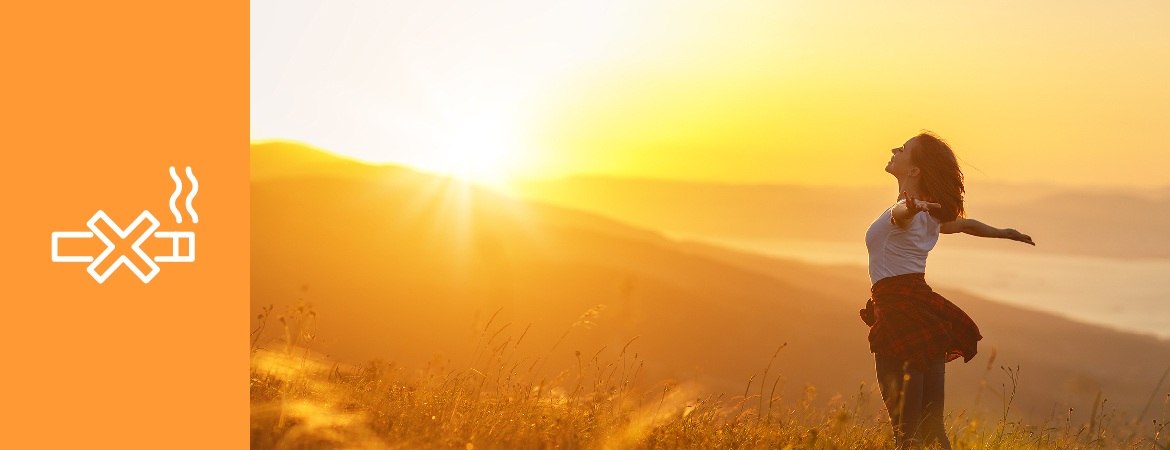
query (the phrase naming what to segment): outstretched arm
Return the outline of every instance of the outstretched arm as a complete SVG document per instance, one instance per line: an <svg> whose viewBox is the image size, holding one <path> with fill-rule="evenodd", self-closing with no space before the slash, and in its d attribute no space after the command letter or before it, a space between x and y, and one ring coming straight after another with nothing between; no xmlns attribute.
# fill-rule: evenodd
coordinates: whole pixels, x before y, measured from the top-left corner
<svg viewBox="0 0 1170 450"><path fill-rule="evenodd" d="M941 225L940 232L945 234L958 233L960 232L980 237L1001 238L1014 240L1026 243L1034 246L1035 245L1030 236L1021 233L1013 229L1001 229L995 228L973 219L959 217L954 221L945 223Z"/></svg>

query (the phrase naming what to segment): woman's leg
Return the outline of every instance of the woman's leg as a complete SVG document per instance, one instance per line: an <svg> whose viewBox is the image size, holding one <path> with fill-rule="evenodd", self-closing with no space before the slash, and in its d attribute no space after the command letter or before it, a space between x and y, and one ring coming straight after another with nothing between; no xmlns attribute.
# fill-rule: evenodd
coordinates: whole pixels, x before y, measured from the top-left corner
<svg viewBox="0 0 1170 450"><path fill-rule="evenodd" d="M923 445L930 446L938 442L943 450L950 450L951 448L943 420L945 412L944 407L945 383L945 363L941 358L932 364L929 370L923 375L922 392L923 413L922 424L920 431Z"/></svg>
<svg viewBox="0 0 1170 450"><path fill-rule="evenodd" d="M912 448L918 444L917 435L922 416L923 394L923 374L915 369L907 366L903 361L875 353L876 370L883 400L890 417L897 448Z"/></svg>

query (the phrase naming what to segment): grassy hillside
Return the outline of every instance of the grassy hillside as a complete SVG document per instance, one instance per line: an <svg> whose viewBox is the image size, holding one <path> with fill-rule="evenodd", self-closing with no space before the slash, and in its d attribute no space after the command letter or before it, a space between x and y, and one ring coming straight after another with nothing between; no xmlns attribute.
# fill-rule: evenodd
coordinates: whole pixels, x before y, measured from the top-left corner
<svg viewBox="0 0 1170 450"><path fill-rule="evenodd" d="M777 382L764 383L782 347L763 368L762 380L749 379L740 395L702 393L693 386L669 381L643 389L634 385L646 363L624 349L614 358L585 357L574 372L549 382L516 354L522 339L501 338L502 344L492 343L506 327L488 323L477 338L475 356L468 367L450 370L438 361L416 370L377 360L361 365L341 365L312 352L318 316L311 308L299 305L278 318L285 338L271 349L257 349L253 343L250 380L250 447L257 450L346 448L359 449L413 448L424 449L695 449L896 449L877 389L864 383L850 396L819 397L814 386L805 386L796 398L777 393ZM1108 409L1100 398L1088 414L1074 420L1074 410L1054 412L1039 425L1026 424L1013 411L1018 378L1013 372L1012 385L999 400L1002 413L952 412L943 420L954 449L1164 449L1168 395L1150 423ZM272 318L271 309L258 315L256 337Z"/></svg>

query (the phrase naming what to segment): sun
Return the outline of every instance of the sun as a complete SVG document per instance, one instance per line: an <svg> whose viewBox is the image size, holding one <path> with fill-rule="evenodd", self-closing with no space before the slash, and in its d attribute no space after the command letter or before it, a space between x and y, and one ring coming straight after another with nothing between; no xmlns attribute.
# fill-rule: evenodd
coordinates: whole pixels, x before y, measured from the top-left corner
<svg viewBox="0 0 1170 450"><path fill-rule="evenodd" d="M432 123L427 131L416 130L411 140L419 145L416 151L406 154L401 162L424 171L449 175L474 183L500 188L506 187L521 162L522 146L518 137L516 122L503 114L466 114L450 114Z"/></svg>
<svg viewBox="0 0 1170 450"><path fill-rule="evenodd" d="M322 145L333 151L364 162L398 164L429 173L451 176L471 183L508 191L515 178L532 165L529 160L537 156L529 142L531 121L524 106L500 92L487 95L481 93L452 91L427 91L425 106L414 110L391 108L371 113L371 119L381 125L376 133L367 133L336 140L337 145Z"/></svg>
<svg viewBox="0 0 1170 450"><path fill-rule="evenodd" d="M476 183L499 187L504 186L515 163L515 148L497 136L481 133L467 133L458 135L458 139L454 140L440 153L441 157L435 160L434 171L447 174Z"/></svg>

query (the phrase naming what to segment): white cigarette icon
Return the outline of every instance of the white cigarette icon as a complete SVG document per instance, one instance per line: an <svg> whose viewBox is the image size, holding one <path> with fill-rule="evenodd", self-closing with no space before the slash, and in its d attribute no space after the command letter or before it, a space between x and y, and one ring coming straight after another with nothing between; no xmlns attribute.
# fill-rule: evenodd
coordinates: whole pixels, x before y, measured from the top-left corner
<svg viewBox="0 0 1170 450"><path fill-rule="evenodd" d="M101 285L119 266L126 266L144 283L149 283L161 270L155 263L184 262L195 262L195 233L191 231L155 231L161 223L148 211L144 211L125 229L120 228L104 211L99 210L86 222L90 231L60 231L52 232L51 257L52 262L88 262L87 272ZM100 219L120 238L124 240L145 221L149 223L146 230L130 245L131 254L135 255L150 269L144 273L127 254L120 255L111 266L101 273L96 270L117 247L96 225ZM96 236L106 245L106 249L97 257L77 255L60 255L59 239L88 239ZM171 254L151 258L139 247L149 237L161 239L171 239ZM199 219L192 206L192 201L198 191L198 182L194 176L191 167L186 167L186 174L192 185L192 191L186 196L185 206L192 219L192 223L198 223ZM173 165L170 169L171 178L176 182L176 189L170 198L170 208L178 223L182 223L182 217L174 203L182 191L182 184ZM183 239L187 240L186 256L182 254L180 244Z"/></svg>

